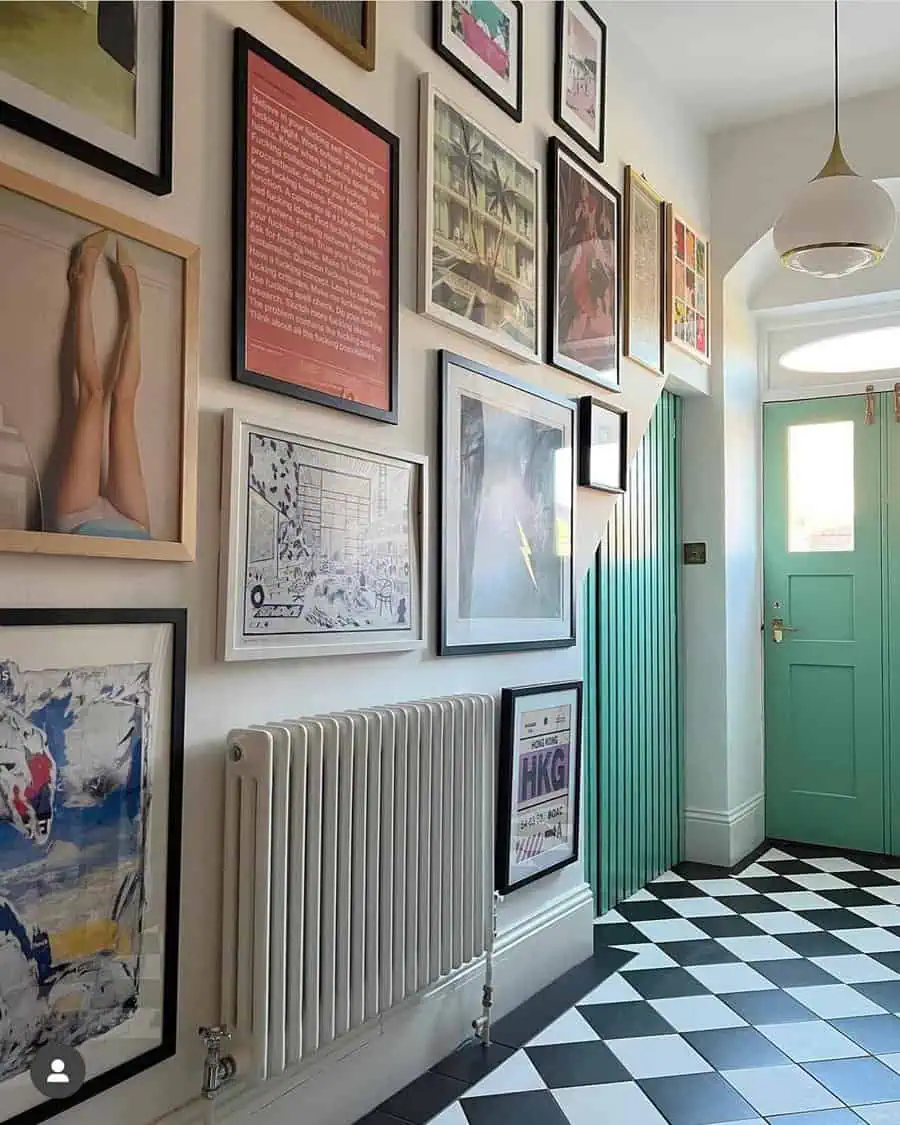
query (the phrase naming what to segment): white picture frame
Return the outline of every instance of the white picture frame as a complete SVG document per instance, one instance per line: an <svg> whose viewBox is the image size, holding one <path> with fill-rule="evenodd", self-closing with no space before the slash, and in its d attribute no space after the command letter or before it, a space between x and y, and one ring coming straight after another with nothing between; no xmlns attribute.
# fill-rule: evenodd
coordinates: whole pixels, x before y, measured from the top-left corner
<svg viewBox="0 0 900 1125"><path fill-rule="evenodd" d="M539 364L543 355L544 303L544 220L542 208L543 172L539 163L521 157L480 124L471 115L434 87L430 74L420 76L419 212L420 216L418 312L521 359ZM475 162L475 193L467 193L464 206L446 184L447 214L441 218L447 230L435 234L435 174L436 122L439 112L442 120L451 118L462 131L459 139L471 152L483 154ZM499 249L489 255L476 227L469 225L472 211L497 224ZM497 277L504 235L515 224L517 237L510 241L507 265L516 271L517 292L510 281ZM509 188L509 169L529 174L533 188L532 198L523 204L520 188L503 199L504 188ZM504 327L492 327L449 306L461 303L467 290L473 298L472 310L487 320L493 315ZM446 304L435 298L435 246L446 264L441 285ZM477 265L487 272L497 291L473 283L465 274ZM518 325L509 325L513 305L502 294L517 295ZM484 161L485 145L494 149L490 158ZM496 170L497 183L487 187ZM453 144L449 136L442 143Z"/></svg>
<svg viewBox="0 0 900 1125"><path fill-rule="evenodd" d="M219 656L226 661L293 658L410 651L425 646L428 543L428 459L425 455L366 450L304 434L231 409L225 416L223 437L222 546L220 553ZM380 498L367 500L387 513L395 511L403 472L408 472L407 545L394 556L389 552L374 563L370 554L364 567L361 554L338 557L333 549L323 565L320 552L341 543L342 526L365 501L366 464L383 467ZM302 484L306 490L299 520L289 520L271 504L251 517L252 492L262 504L260 491L251 487L250 454L253 448L275 457L287 453L299 485L298 464L308 471ZM312 481L318 472L332 474L332 492L319 507L320 518L305 518L315 494ZM271 535L272 553L250 562L250 525L255 522L257 536ZM352 610L365 618L385 619L384 628L361 626L357 630L345 629L337 622ZM297 622L300 628L276 631L264 626L265 621ZM297 502L289 481L280 485L284 504ZM262 442L279 442L279 454L269 453ZM320 520L323 514L332 521L329 527ZM271 531L266 530L266 515L271 520ZM293 526L297 536L287 542ZM331 628L324 626L330 613ZM316 631L316 619L324 625Z"/></svg>

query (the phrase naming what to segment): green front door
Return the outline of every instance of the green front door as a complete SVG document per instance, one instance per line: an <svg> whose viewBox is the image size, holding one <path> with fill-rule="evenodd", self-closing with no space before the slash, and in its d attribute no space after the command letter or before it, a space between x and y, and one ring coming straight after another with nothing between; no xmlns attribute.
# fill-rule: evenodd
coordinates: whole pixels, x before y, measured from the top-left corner
<svg viewBox="0 0 900 1125"><path fill-rule="evenodd" d="M764 407L764 610L767 834L772 837L881 852L886 850L886 791L884 646L888 638L883 591L884 530L882 526L882 443L893 437L884 423L882 403L868 425L863 395L770 405Z"/></svg>

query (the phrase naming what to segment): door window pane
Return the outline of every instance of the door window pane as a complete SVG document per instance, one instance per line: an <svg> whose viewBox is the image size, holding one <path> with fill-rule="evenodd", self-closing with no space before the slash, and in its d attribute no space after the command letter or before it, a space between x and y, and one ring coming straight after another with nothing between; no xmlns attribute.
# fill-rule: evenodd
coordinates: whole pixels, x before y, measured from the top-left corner
<svg viewBox="0 0 900 1125"><path fill-rule="evenodd" d="M790 552L852 551L854 547L854 425L853 421L795 425L788 428L788 548Z"/></svg>

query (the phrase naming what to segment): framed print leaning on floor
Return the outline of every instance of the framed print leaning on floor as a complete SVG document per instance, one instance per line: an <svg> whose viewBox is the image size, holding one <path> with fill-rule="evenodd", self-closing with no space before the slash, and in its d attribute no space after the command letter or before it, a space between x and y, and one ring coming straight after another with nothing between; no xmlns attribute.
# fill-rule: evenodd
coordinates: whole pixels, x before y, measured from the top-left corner
<svg viewBox="0 0 900 1125"><path fill-rule="evenodd" d="M220 652L224 660L268 659L400 651L423 647L425 641L424 612L427 577L427 457L381 453L357 449L272 426L230 411L226 416L223 443L223 512L220 590Z"/></svg>
<svg viewBox="0 0 900 1125"><path fill-rule="evenodd" d="M186 623L185 610L1 609L0 614L0 1124L34 1125L175 1055L176 1040ZM55 1044L79 1051L86 1081L69 1097L48 1100L32 1082L50 1075Z"/></svg>
<svg viewBox="0 0 900 1125"><path fill-rule="evenodd" d="M181 239L12 168L0 164L0 260L10 266L0 273L0 551L185 561L194 557L196 509L199 249Z"/></svg>
<svg viewBox="0 0 900 1125"><path fill-rule="evenodd" d="M581 681L503 689L501 696L501 721L496 854L496 889L506 894L578 860L580 808L581 710Z"/></svg>
<svg viewBox="0 0 900 1125"><path fill-rule="evenodd" d="M0 3L0 123L154 194L165 195L172 191L172 142L175 3L171 0L75 0L71 3L26 0Z"/></svg>
<svg viewBox="0 0 900 1125"><path fill-rule="evenodd" d="M575 644L572 549L574 525L574 404L458 355L441 351L441 551L439 654L443 655L565 647Z"/></svg>

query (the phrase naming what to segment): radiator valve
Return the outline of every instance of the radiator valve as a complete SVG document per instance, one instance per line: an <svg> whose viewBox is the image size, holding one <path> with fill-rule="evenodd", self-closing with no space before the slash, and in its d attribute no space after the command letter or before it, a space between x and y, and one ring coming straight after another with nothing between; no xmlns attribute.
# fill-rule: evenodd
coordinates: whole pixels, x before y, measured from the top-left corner
<svg viewBox="0 0 900 1125"><path fill-rule="evenodd" d="M231 1034L224 1025L200 1026L198 1033L205 1043L206 1051L203 1067L203 1077L201 1091L203 1098L210 1100L214 1099L223 1086L235 1076L237 1067L234 1057L229 1054L222 1054L222 1042L231 1038Z"/></svg>

